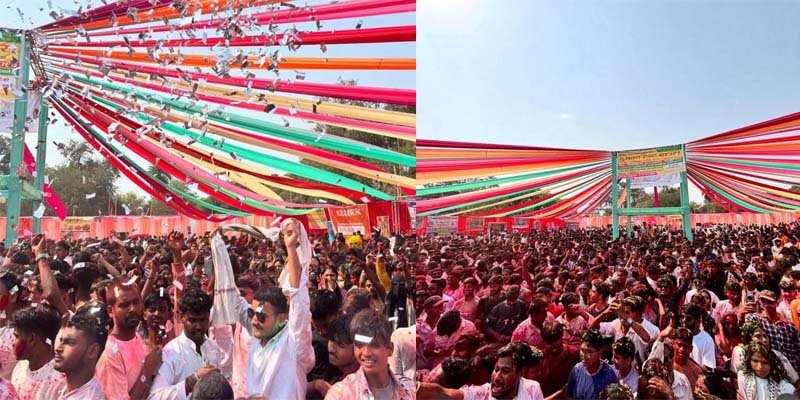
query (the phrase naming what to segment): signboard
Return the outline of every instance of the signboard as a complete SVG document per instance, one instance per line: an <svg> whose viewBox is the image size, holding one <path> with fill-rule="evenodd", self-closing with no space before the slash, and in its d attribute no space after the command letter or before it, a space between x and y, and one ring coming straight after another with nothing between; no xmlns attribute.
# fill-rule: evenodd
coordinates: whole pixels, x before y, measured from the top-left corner
<svg viewBox="0 0 800 400"><path fill-rule="evenodd" d="M645 188L659 186L667 186L680 183L680 173L686 170L682 147L681 145L629 151L617 152L617 174L620 179L629 179L631 183L631 188Z"/></svg>
<svg viewBox="0 0 800 400"><path fill-rule="evenodd" d="M428 232L434 232L441 236L448 236L456 232L458 227L458 217L454 216L428 216Z"/></svg>
<svg viewBox="0 0 800 400"><path fill-rule="evenodd" d="M489 238L491 238L498 234L502 233L506 231L506 223L500 222L492 222L487 224L487 231Z"/></svg>
<svg viewBox="0 0 800 400"><path fill-rule="evenodd" d="M514 217L512 223L512 229L524 229L528 228L528 218L518 217Z"/></svg>
<svg viewBox="0 0 800 400"><path fill-rule="evenodd" d="M307 216L309 229L314 230L327 230L327 222L325 217L325 213L323 209L318 209L305 215Z"/></svg>
<svg viewBox="0 0 800 400"><path fill-rule="evenodd" d="M484 218L482 217L468 217L467 219L466 226L466 230L471 231L482 230L483 228Z"/></svg>
<svg viewBox="0 0 800 400"><path fill-rule="evenodd" d="M68 217L63 220L61 227L61 232L90 232L92 229L93 218L87 217Z"/></svg>
<svg viewBox="0 0 800 400"><path fill-rule="evenodd" d="M565 229L572 230L578 230L580 227L580 225L578 221L565 221L564 225Z"/></svg>
<svg viewBox="0 0 800 400"><path fill-rule="evenodd" d="M367 204L340 207L329 209L329 213L330 219L337 233L341 233L345 235L352 235L357 232L361 232L363 236L368 237L370 234L370 228L368 209Z"/></svg>

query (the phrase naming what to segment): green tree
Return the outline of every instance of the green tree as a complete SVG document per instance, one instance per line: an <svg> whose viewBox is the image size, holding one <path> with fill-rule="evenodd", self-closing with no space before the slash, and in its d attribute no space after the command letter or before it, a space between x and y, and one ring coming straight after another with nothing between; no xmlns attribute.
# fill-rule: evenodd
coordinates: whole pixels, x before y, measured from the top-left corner
<svg viewBox="0 0 800 400"><path fill-rule="evenodd" d="M148 215L177 215L177 211L167 205L163 202L155 198L151 197L148 203L147 202ZM168 181L170 186L182 191L187 191L189 190L186 184L181 181L174 179L169 179Z"/></svg>
<svg viewBox="0 0 800 400"><path fill-rule="evenodd" d="M148 202L147 198L139 196L133 192L124 192L116 195L113 200L115 212L118 215L126 215L125 208L126 206L130 211L130 215L140 215L144 213Z"/></svg>
<svg viewBox="0 0 800 400"><path fill-rule="evenodd" d="M92 149L86 142L71 140L66 145L58 150L67 159L60 164L46 169L51 186L69 208L69 215L87 216L108 215L112 213L112 200L116 193L115 181L120 175L119 171L104 160L100 160L92 156ZM48 215L52 215L52 211L48 209Z"/></svg>

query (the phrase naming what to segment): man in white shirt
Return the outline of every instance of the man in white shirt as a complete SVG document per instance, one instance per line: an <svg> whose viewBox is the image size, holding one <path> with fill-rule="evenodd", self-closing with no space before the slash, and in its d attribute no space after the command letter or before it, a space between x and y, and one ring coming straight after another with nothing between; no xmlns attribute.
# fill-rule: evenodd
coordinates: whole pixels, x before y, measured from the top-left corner
<svg viewBox="0 0 800 400"><path fill-rule="evenodd" d="M598 327L601 334L606 337L612 337L615 341L624 336L629 337L635 345L639 362L645 359L649 346L658 336L660 332L658 328L643 317L643 312L645 305L645 301L639 296L628 296L622 303L615 301L605 310L596 317L592 319L588 329L594 329ZM611 322L601 322L609 316L617 313L618 318ZM589 314L583 311L584 318L593 318Z"/></svg>
<svg viewBox="0 0 800 400"><path fill-rule="evenodd" d="M280 288L261 288L254 296L250 311L251 319L245 325L252 333L253 339L248 356L247 365L247 382L249 395L261 395L266 399L304 399L306 394L306 375L313 368L315 360L312 344L311 317L307 267L310 262L312 250L304 227L296 219L287 219L282 225L283 240L287 249L287 263L279 278Z"/></svg>
<svg viewBox="0 0 800 400"><path fill-rule="evenodd" d="M87 303L76 311L60 334L59 342L56 347L54 362L54 369L65 374L63 385L58 398L64 400L79 400L83 399L104 400L105 396L95 374L95 368L98 361L103 352L109 332L111 321L104 304L98 303Z"/></svg>
<svg viewBox="0 0 800 400"><path fill-rule="evenodd" d="M693 349L691 354L691 358L700 365L712 369L716 369L715 346L713 338L706 332L702 328L702 319L705 311L695 304L689 304L683 305L681 323L685 327L690 330L693 336Z"/></svg>
<svg viewBox="0 0 800 400"><path fill-rule="evenodd" d="M725 293L728 299L718 302L711 315L714 320L720 322L726 313L733 312L738 313L743 307L744 305L742 301L742 286L737 281L729 280L725 285Z"/></svg>
<svg viewBox="0 0 800 400"><path fill-rule="evenodd" d="M182 333L166 345L162 352L163 362L155 377L149 399L174 399L183 400L188 398L198 380L212 372L218 372L229 358L214 341L208 340L207 335L210 322L210 312L214 302L209 295L198 289L192 289L185 292L180 300L179 308L182 323L184 328Z"/></svg>
<svg viewBox="0 0 800 400"><path fill-rule="evenodd" d="M540 400L544 399L540 384L534 380L527 379L523 377L525 371L535 363L535 358L529 345L522 342L514 342L505 346L498 351L496 360L490 383L486 383L478 386L466 385L459 389L449 389L434 383L421 383L416 395L417 399L434 399L473 400L512 399Z"/></svg>

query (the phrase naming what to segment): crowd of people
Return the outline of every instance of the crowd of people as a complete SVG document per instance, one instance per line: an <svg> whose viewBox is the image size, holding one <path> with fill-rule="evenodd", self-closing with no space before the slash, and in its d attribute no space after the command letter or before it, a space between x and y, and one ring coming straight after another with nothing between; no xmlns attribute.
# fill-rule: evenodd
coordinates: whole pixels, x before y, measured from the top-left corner
<svg viewBox="0 0 800 400"><path fill-rule="evenodd" d="M800 388L800 300L797 293L800 288L800 222L762 226L709 225L693 228L693 241L687 240L680 228L641 225L613 241L610 228L568 229L472 235L456 234L445 236L432 234L419 238L415 296L419 315L416 323L417 399L720 399L767 400L795 398Z"/></svg>
<svg viewBox="0 0 800 400"><path fill-rule="evenodd" d="M103 240L60 238L38 235L21 240L0 251L0 400L106 399L414 399L414 366L415 362L413 282L416 242L414 236L382 236L378 230L367 238L308 234L298 220L288 219L269 229L246 227L188 236L176 232L164 237L143 236L123 241L116 235Z"/></svg>

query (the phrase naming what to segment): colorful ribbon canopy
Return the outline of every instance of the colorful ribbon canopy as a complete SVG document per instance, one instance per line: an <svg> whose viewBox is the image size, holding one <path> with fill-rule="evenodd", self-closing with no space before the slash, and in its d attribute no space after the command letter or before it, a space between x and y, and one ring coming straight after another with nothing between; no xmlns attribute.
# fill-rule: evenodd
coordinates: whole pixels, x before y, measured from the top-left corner
<svg viewBox="0 0 800 400"><path fill-rule="evenodd" d="M578 150L475 143L450 142L420 139L417 143L417 193L421 199L417 201L417 215L468 215L498 217L513 215L540 218L574 218L586 215L608 200L611 190L611 153L606 151ZM800 112L691 142L685 145L688 180L711 200L730 212L754 212L763 213L800 210L800 193L790 188L800 184L800 165L797 161L800 153Z"/></svg>
<svg viewBox="0 0 800 400"><path fill-rule="evenodd" d="M401 43L416 41L415 25L376 26L390 14L413 21L415 0L362 0L336 1L308 6L289 1L255 0L212 1L133 0L105 5L40 26L35 48L45 75L38 77L47 83L44 94L59 115L107 160L141 188L179 212L198 218L220 220L240 214L300 215L324 208L414 194L415 88L362 86L341 82L312 82L305 79L308 71L371 71L375 73L412 74L416 67L412 45L402 58ZM284 200L277 189L332 201L307 204ZM152 165L170 176L169 182L147 172ZM326 131L325 125L356 133L340 136ZM338 57L331 54L351 54L360 51L376 57ZM170 180L185 182L192 190L177 188ZM201 199L200 193L217 201L222 207Z"/></svg>

